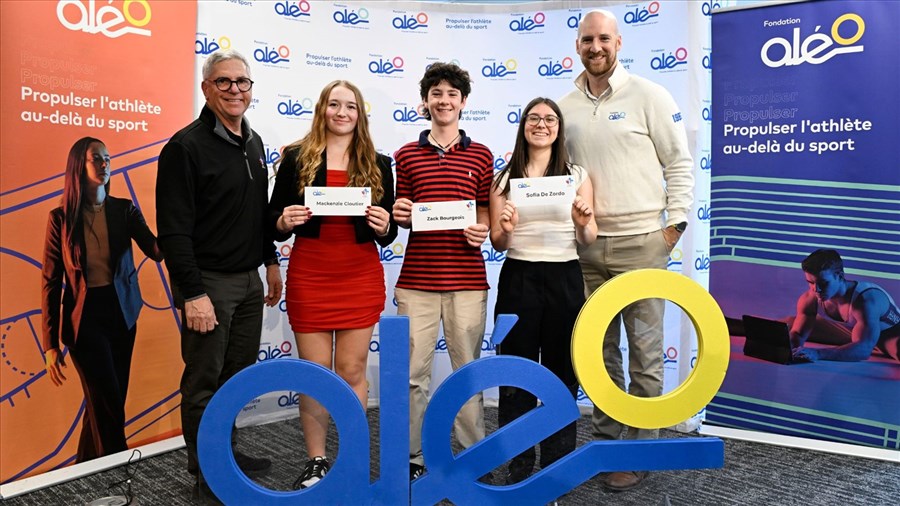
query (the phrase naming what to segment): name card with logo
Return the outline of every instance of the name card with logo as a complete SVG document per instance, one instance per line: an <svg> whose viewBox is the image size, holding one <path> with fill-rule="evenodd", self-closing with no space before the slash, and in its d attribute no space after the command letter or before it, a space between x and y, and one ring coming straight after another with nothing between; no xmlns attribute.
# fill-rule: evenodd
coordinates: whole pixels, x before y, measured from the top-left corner
<svg viewBox="0 0 900 506"><path fill-rule="evenodd" d="M314 216L364 216L366 209L371 203L371 189L367 187L305 187L305 204L312 212Z"/></svg>
<svg viewBox="0 0 900 506"><path fill-rule="evenodd" d="M557 205L571 205L576 195L575 177L570 176L555 176L532 178L511 179L509 198L519 207Z"/></svg>
<svg viewBox="0 0 900 506"><path fill-rule="evenodd" d="M412 219L412 231L451 230L463 229L476 223L476 204L472 199L463 201L423 202L413 204Z"/></svg>

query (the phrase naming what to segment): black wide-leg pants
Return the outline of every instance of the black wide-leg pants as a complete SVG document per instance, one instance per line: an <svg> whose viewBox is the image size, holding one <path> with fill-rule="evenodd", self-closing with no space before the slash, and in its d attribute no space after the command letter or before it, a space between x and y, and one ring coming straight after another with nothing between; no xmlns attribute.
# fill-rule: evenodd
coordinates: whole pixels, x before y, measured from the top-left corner
<svg viewBox="0 0 900 506"><path fill-rule="evenodd" d="M85 400L85 409L76 462L80 462L126 450L127 446L125 435L125 403L128 386L133 348L135 343L136 325L128 329L113 285L88 289L76 342L69 349L73 363L80 376Z"/></svg>
<svg viewBox="0 0 900 506"><path fill-rule="evenodd" d="M565 262L530 262L506 258L500 274L495 314L515 314L520 318L498 349L498 354L520 356L540 363L556 375L576 398L578 385L571 361L571 336L577 316L585 301L582 271L577 260ZM503 426L535 407L537 403L535 396L520 388L500 386L499 425ZM576 438L576 424L574 422L541 442L540 465L545 468L575 448ZM511 473L532 472L535 460L535 451L533 447L514 458L509 465Z"/></svg>

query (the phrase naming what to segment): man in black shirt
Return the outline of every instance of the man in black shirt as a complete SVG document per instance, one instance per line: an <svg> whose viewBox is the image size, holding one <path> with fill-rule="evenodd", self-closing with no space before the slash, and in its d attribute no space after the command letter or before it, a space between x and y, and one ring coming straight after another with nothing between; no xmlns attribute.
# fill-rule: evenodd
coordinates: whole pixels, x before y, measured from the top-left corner
<svg viewBox="0 0 900 506"><path fill-rule="evenodd" d="M248 61L235 50L213 53L204 64L202 87L206 103L198 119L172 136L160 154L156 190L159 242L165 254L176 306L182 311L182 354L185 366L181 382L183 433L188 452L188 471L198 478L195 490L214 503L218 502L206 486L199 469L197 457L197 433L203 411L218 388L233 375L256 361L262 328L263 303L273 307L281 299L282 283L274 242L264 227L268 182L263 143L244 116L253 96ZM267 459L254 458L235 452L235 460L246 473L264 471L271 465ZM267 294L263 290L257 267L264 262L266 269Z"/></svg>

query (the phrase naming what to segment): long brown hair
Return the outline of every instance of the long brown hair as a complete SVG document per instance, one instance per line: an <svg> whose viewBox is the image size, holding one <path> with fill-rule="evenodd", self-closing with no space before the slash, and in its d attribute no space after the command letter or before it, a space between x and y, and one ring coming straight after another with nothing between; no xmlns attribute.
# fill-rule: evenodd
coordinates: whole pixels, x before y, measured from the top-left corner
<svg viewBox="0 0 900 506"><path fill-rule="evenodd" d="M73 235L81 221L81 210L84 198L84 188L86 180L86 155L91 144L98 143L105 147L105 143L94 137L83 137L74 143L69 152L66 166L63 193L61 200L66 228L66 238L67 244L73 244ZM109 195L110 181L105 186L106 194Z"/></svg>
<svg viewBox="0 0 900 506"><path fill-rule="evenodd" d="M559 118L557 137L551 147L551 156L544 176L552 176L567 175L571 174L568 164L568 154L565 146L564 123L563 117L558 106L551 98L537 97L527 104L520 117L515 145L509 163L500 172L494 183L495 188L500 188L500 183L504 178L502 174L506 172L506 183L502 193L507 196L510 188L510 179L527 177L526 168L529 161L528 145L524 132L526 123L525 118L536 105L543 104L549 106Z"/></svg>
<svg viewBox="0 0 900 506"><path fill-rule="evenodd" d="M358 118L350 149L349 165L347 169L349 182L347 186L364 187L372 187L372 203L378 203L383 196L382 176L376 162L376 151L369 132L364 100L360 91L356 86L345 80L335 80L324 87L315 106L311 129L307 135L285 147L283 151L284 157L295 156L298 168L298 194L302 195L305 187L312 184L326 147L326 124L325 113L332 90L339 86L348 89L354 94L358 109Z"/></svg>

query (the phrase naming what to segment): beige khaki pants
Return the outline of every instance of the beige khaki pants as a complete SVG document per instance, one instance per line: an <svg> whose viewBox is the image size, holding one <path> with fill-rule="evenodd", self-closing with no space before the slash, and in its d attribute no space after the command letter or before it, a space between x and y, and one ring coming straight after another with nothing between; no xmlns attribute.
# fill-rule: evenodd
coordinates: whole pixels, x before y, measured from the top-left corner
<svg viewBox="0 0 900 506"><path fill-rule="evenodd" d="M421 428L429 393L433 361L439 330L439 324L443 322L444 336L453 371L479 357L485 328L487 294L485 290L465 291L435 292L398 288L394 292L398 303L398 314L408 316L410 321L410 376L409 383L410 405L409 423L410 431L410 462L423 465ZM483 398L481 392L467 401L458 413L454 423L454 431L460 444L466 448L484 438Z"/></svg>
<svg viewBox="0 0 900 506"><path fill-rule="evenodd" d="M613 320L605 332L603 352L607 370L614 382L624 391L625 387L622 353L620 347L620 328L624 322L628 344L629 394L638 397L652 397L661 395L663 383L663 316L665 304L664 299L645 299L626 306ZM642 268L667 268L668 250L661 230L649 233L629 236L599 236L593 244L586 248L578 248L587 297L605 282L619 274ZM596 439L618 439L625 428L625 439L649 439L658 437L658 429L640 429L628 427L613 419L595 406L592 418L592 432Z"/></svg>

